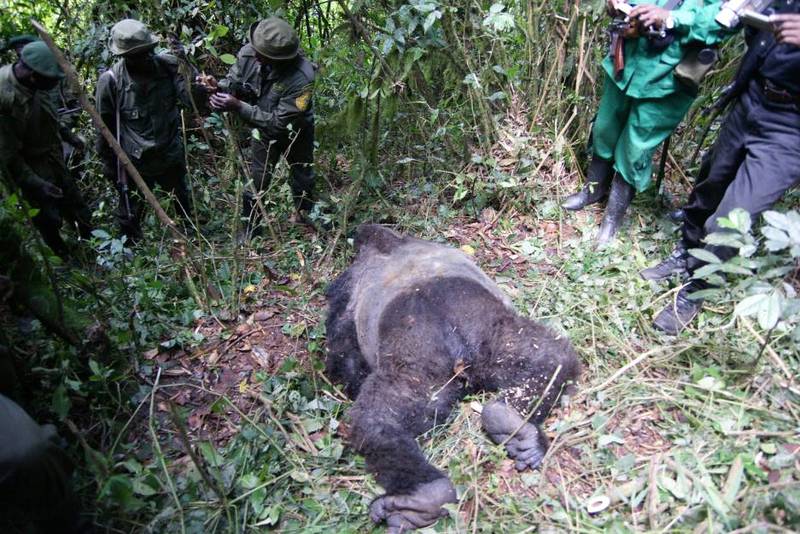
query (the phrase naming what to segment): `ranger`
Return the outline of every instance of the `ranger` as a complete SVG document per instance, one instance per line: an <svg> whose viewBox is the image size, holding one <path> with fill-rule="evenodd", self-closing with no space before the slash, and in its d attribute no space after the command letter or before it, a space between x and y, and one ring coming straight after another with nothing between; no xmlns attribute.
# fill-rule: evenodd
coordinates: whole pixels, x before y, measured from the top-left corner
<svg viewBox="0 0 800 534"><path fill-rule="evenodd" d="M126 18L112 27L108 50L120 59L98 79L96 90L96 104L99 113L149 187L153 188L157 184L167 191L176 194L179 206L178 213L188 219L193 209L187 183L187 171L181 134L179 106L191 109L190 85L180 73L178 60L173 54L154 54L158 40L141 21ZM144 204L129 192L127 176L103 136L98 136L98 153L104 162L104 175L116 185L120 197L117 215L122 232L133 242L141 238L141 222Z"/></svg>
<svg viewBox="0 0 800 534"><path fill-rule="evenodd" d="M615 53L604 59L605 83L593 130L593 155L583 190L568 197L562 206L569 210L579 210L608 196L608 202L597 240L599 244L607 243L613 238L635 193L645 190L650 183L653 152L678 125L694 101L696 89L676 78L675 69L692 45L714 45L730 33L713 20L721 7L718 0L704 3L698 0L658 0L652 4L640 4L630 10L628 17L636 30L632 37L618 36L619 46ZM610 14L616 14L621 7L614 0L608 0ZM624 66L619 62L624 56Z"/></svg>
<svg viewBox="0 0 800 534"><path fill-rule="evenodd" d="M300 53L298 33L283 19L272 17L250 26L250 42L239 51L237 60L226 77L218 82L213 77L203 76L198 79L212 94L210 98L211 108L218 110L235 111L247 122L259 129L260 139L254 138L251 143L252 157L250 172L255 192L260 193L269 185L274 167L283 154L290 167L290 183L296 211L295 217L308 223L307 215L313 206L312 195L314 183L313 157L314 139L313 84L315 77L315 66ZM243 217L248 219L248 230L259 231L254 221L256 213L253 193L247 188L243 204Z"/></svg>
<svg viewBox="0 0 800 534"><path fill-rule="evenodd" d="M91 214L79 190L67 171L63 156L58 117L48 94L64 76L51 52L43 42L35 41L23 46L18 62L0 68L0 173L12 187L20 189L25 199L39 211L32 219L50 249L62 257L68 255L69 251L60 234L62 216L76 223L82 236L87 238L91 232Z"/></svg>
<svg viewBox="0 0 800 534"><path fill-rule="evenodd" d="M709 233L723 231L717 220L737 208L743 209L754 217L773 206L787 190L800 184L800 56L800 4L795 0L778 0L772 4L771 31L747 30L748 49L729 94L735 103L720 128L718 138L703 162L696 182L684 207L685 218L682 227L682 238L677 247L665 261L640 273L646 280L662 280L676 275L691 275L705 263L687 253L691 248L704 248L723 260L733 257L738 252L731 247L703 245L703 240ZM703 301L695 294L708 286L703 280L691 279L678 292L673 302L659 313L654 320L654 328L670 334L677 334L699 314Z"/></svg>

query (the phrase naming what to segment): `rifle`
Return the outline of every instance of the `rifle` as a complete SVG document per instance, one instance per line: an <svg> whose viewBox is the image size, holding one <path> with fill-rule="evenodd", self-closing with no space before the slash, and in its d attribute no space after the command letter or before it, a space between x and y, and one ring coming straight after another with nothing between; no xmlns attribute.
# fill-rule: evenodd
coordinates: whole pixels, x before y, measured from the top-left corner
<svg viewBox="0 0 800 534"><path fill-rule="evenodd" d="M625 64L624 55L624 33L628 31L629 25L627 20L615 19L612 23L609 29L611 40L610 48L613 60L614 72L614 76L617 80L621 79L624 69Z"/></svg>

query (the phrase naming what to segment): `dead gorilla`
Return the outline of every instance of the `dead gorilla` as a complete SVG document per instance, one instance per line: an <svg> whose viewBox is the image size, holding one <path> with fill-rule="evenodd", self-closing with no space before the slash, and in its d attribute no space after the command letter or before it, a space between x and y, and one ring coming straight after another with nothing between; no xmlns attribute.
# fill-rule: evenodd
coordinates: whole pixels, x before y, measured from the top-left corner
<svg viewBox="0 0 800 534"><path fill-rule="evenodd" d="M427 462L414 438L446 419L456 401L475 391L500 391L499 398L487 404L482 411L482 425L495 443L504 443L518 470L540 465L548 444L540 426L566 384L578 377L579 362L568 340L514 312L508 298L463 252L447 246L400 235L378 225L361 225L355 237L357 260L327 289L329 312L326 325L328 340L327 375L343 384L348 394L356 399L351 411L351 445L366 458L367 466L387 493L371 503L370 516L375 523L386 519L391 533L427 526L446 514L441 505L457 501L455 490L448 477ZM523 416L536 409L527 424Z"/></svg>

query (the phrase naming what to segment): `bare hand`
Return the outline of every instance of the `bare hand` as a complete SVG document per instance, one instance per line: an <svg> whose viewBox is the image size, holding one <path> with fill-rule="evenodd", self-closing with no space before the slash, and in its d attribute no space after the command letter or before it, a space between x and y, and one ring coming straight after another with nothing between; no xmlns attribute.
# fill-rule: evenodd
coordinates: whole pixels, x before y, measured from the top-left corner
<svg viewBox="0 0 800 534"><path fill-rule="evenodd" d="M778 42L800 47L800 14L777 14L772 16L770 20L773 23L775 35Z"/></svg>
<svg viewBox="0 0 800 534"><path fill-rule="evenodd" d="M62 189L48 182L44 182L41 189L43 194L47 197L57 200L63 198L63 193Z"/></svg>
<svg viewBox="0 0 800 534"><path fill-rule="evenodd" d="M213 76L209 75L201 74L196 77L196 83L200 85L208 91L211 92L216 92L218 88L218 82Z"/></svg>
<svg viewBox="0 0 800 534"><path fill-rule="evenodd" d="M652 4L644 4L634 7L630 14L630 18L638 20L641 26L645 28L651 27L656 28L663 27L665 24L667 19L670 15L670 11Z"/></svg>
<svg viewBox="0 0 800 534"><path fill-rule="evenodd" d="M212 109L219 111L238 111L241 107L241 101L232 95L225 93L213 93L209 99Z"/></svg>

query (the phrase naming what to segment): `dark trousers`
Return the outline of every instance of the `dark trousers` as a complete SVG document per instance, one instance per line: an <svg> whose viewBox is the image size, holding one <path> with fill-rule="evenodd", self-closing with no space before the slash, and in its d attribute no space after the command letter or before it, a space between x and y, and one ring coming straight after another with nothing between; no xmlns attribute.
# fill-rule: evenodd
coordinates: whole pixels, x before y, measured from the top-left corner
<svg viewBox="0 0 800 534"><path fill-rule="evenodd" d="M71 488L70 479L73 467L65 452L58 446L55 429L49 425L42 426L33 421L21 407L5 396L0 395L0 481L0 531L6 532L29 531L24 527L33 525L36 532L52 532L65 533L80 532L78 502Z"/></svg>
<svg viewBox="0 0 800 534"><path fill-rule="evenodd" d="M22 188L23 195L28 202L40 211L31 220L41 234L44 241L56 254L63 257L69 254L69 250L59 233L64 219L77 226L80 235L87 240L91 235L91 212L80 191L72 175L66 173L61 179L53 183L63 191L62 199L54 199L43 196L41 192Z"/></svg>
<svg viewBox="0 0 800 534"><path fill-rule="evenodd" d="M192 204L187 183L187 170L183 163L169 165L157 174L142 174L142 178L151 190L157 185L165 192L174 194L178 202L175 210L179 216L189 218L192 213ZM117 216L122 233L132 240L138 240L141 236L141 222L147 202L141 197L137 187L132 179L128 178L128 201L131 213L126 213L127 209L121 185L115 177L113 179L119 195L119 200L117 212Z"/></svg>
<svg viewBox="0 0 800 534"><path fill-rule="evenodd" d="M314 134L314 125L312 124L299 130L296 137L292 134L287 137L275 140L263 139L259 141L254 139L251 144L252 156L250 170L255 192L259 193L268 187L271 182L274 169L281 156L285 156L290 168L290 185L296 209L309 211L313 206L312 196L315 176L313 166ZM254 218L254 200L253 193L246 188L244 196L243 209L243 216L249 219Z"/></svg>
<svg viewBox="0 0 800 534"><path fill-rule="evenodd" d="M686 218L682 227L683 243L688 249L702 247L702 239L710 233L720 231L717 219L726 216L735 208L745 209L753 218L768 209L781 198L785 191L800 182L800 112L795 105L773 103L766 100L760 88L760 82L753 79L747 92L740 96L734 108L727 116L720 130L717 140L708 155L704 158L696 183L684 208ZM729 247L706 246L723 260L735 255L736 251Z"/></svg>

